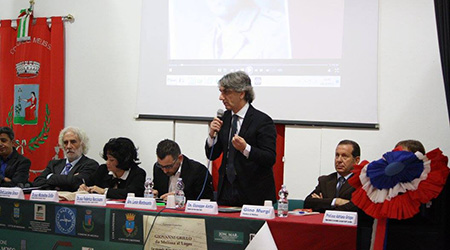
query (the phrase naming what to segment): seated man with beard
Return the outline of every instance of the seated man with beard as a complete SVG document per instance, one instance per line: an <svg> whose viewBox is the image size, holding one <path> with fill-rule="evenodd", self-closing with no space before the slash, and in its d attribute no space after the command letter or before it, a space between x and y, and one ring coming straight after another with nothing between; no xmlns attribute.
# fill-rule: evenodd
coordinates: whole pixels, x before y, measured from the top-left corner
<svg viewBox="0 0 450 250"><path fill-rule="evenodd" d="M88 138L83 130L75 127L66 127L59 133L59 145L64 151L66 158L58 160L51 160L44 171L34 180L33 185L42 189L46 189L62 191L77 191L78 187L96 171L99 165L96 161L85 156L88 150Z"/></svg>

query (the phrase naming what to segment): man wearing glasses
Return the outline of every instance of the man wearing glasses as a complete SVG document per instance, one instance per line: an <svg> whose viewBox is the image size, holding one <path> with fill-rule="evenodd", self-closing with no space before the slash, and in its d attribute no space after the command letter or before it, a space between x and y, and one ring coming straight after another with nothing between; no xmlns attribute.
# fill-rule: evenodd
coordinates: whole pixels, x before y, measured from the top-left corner
<svg viewBox="0 0 450 250"><path fill-rule="evenodd" d="M154 189L153 191L156 196L159 194L162 199L166 200L168 195L173 195L175 191L176 185L178 178L182 178L184 185L184 192L187 200L212 199L213 197L212 178L207 168L202 164L189 158L182 154L180 148L177 143L168 139L166 139L158 143L156 152L157 154L157 161L154 165L153 170Z"/></svg>

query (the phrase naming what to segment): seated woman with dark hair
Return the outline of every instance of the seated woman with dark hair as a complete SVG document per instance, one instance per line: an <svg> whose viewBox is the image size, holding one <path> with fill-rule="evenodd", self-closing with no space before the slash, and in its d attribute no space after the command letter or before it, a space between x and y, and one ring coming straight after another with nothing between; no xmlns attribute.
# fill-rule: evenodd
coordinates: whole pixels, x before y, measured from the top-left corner
<svg viewBox="0 0 450 250"><path fill-rule="evenodd" d="M117 199L125 199L128 193L133 193L139 197L143 197L144 191L144 184L146 176L146 172L137 165L140 164L137 154L137 150L131 140L127 138L120 137L111 139L104 145L102 158L106 160L106 164L102 164L85 184L80 185L79 190L87 191L91 193L106 194L106 198Z"/></svg>

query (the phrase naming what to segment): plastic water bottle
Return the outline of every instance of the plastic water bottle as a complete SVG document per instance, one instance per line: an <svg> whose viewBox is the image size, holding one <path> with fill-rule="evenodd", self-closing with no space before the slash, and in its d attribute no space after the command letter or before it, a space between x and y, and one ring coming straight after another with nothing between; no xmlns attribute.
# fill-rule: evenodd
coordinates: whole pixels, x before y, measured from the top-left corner
<svg viewBox="0 0 450 250"><path fill-rule="evenodd" d="M287 217L288 215L288 198L287 198L289 193L284 184L283 184L279 192L278 208L277 213L278 217Z"/></svg>
<svg viewBox="0 0 450 250"><path fill-rule="evenodd" d="M154 184L153 183L152 178L148 177L150 178L147 178L144 184L145 189L144 192L144 197L147 198L152 198L154 197L153 192L153 188Z"/></svg>
<svg viewBox="0 0 450 250"><path fill-rule="evenodd" d="M185 204L185 195L183 190L184 188L184 184L182 180L182 178L178 178L176 185L175 196L175 208L183 208Z"/></svg>

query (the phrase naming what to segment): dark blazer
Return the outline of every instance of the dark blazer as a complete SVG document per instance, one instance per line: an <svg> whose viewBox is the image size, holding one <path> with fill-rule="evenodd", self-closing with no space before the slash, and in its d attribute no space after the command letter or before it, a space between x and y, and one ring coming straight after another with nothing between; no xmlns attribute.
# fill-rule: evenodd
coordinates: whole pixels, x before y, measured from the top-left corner
<svg viewBox="0 0 450 250"><path fill-rule="evenodd" d="M386 237L387 242L386 249L388 250L401 249L425 249L429 250L434 249L450 249L450 217L449 213L450 209L450 179L448 176L446 183L443 189L437 198L431 200L431 204L426 205L422 204L420 208L420 212L410 219L401 220L389 219L388 225L388 229Z"/></svg>
<svg viewBox="0 0 450 250"><path fill-rule="evenodd" d="M318 179L319 182L315 189L311 194L307 196L304 203L304 207L313 209L314 211L323 212L326 210L355 211L357 211L357 207L350 201L350 202L342 206L336 207L331 206L332 201L335 197L336 193L337 179L337 171L331 174L326 176L320 176ZM339 193L339 197L344 199L351 200L352 194L355 190L350 184L346 181L342 186ZM322 192L323 199L312 198L313 193L318 195ZM353 176L349 177L352 178Z"/></svg>
<svg viewBox="0 0 450 250"><path fill-rule="evenodd" d="M67 191L73 192L78 190L79 186L83 183L83 180L88 180L92 174L96 171L99 165L96 161L87 157L83 155L77 163L71 170L68 175L60 175L66 163L66 159L55 160L51 160L44 171L33 181L33 186L40 187L44 189ZM45 178L51 173L53 173L49 179Z"/></svg>
<svg viewBox="0 0 450 250"><path fill-rule="evenodd" d="M5 176L0 178L0 186L5 187L13 187L18 186L16 185L20 183L24 184L27 183L29 176L29 171L31 163L29 159L18 153L14 147L12 152L11 157L7 162L7 165L5 169ZM3 177L8 177L12 182L5 182Z"/></svg>
<svg viewBox="0 0 450 250"><path fill-rule="evenodd" d="M263 205L265 200L269 200L276 201L274 177L272 168L276 160L276 141L277 133L272 119L266 114L256 109L250 104L249 108L245 116L239 132L239 136L243 137L247 144L251 145L251 149L248 160L241 152L236 152L234 163L238 183L245 197L241 197L244 204ZM212 161L217 158L223 153L222 163L219 172L218 197L222 191L223 183L226 170L228 147L228 141L232 119L231 111L226 111L223 117L223 124L221 129L218 134L218 140L214 147L212 155ZM211 150L206 143L205 147L206 157L210 157Z"/></svg>
<svg viewBox="0 0 450 250"><path fill-rule="evenodd" d="M206 174L208 175L207 179L203 193L199 199L213 199L212 177L207 168L202 164L183 155L183 163L182 163L180 176L183 180L185 186L184 191L186 200L196 200L202 189L205 181ZM170 177L168 176L159 168L154 164L153 171L154 189L159 191L159 196L168 192L169 184Z"/></svg>
<svg viewBox="0 0 450 250"><path fill-rule="evenodd" d="M118 180L118 189L113 189L115 184L113 180L113 176L108 174L109 172L107 168L106 164L102 164L92 176L86 184L90 186L96 185L102 188L108 188L106 197L113 199L126 199L128 193L134 193L136 197L143 197L144 193L144 185L146 178L146 172L141 168L137 165L132 165L128 176L126 180Z"/></svg>

